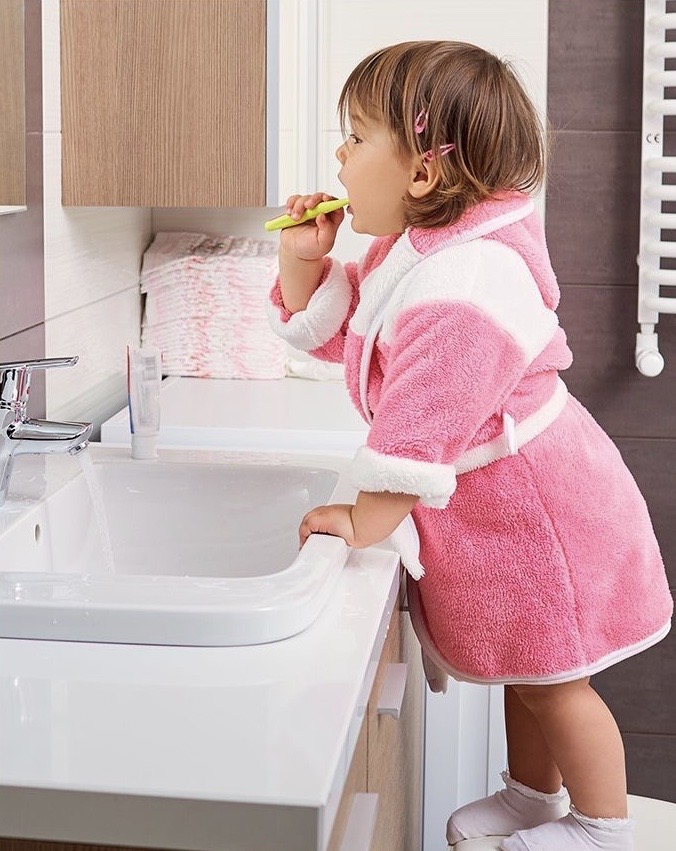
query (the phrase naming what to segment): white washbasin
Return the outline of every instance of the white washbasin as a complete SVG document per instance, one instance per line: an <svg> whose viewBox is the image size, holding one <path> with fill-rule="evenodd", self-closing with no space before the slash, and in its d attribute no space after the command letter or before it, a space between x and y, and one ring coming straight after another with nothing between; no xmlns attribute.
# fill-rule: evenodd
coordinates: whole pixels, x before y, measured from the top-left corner
<svg viewBox="0 0 676 851"><path fill-rule="evenodd" d="M86 478L76 460L68 457L18 458L8 501L0 511L0 637L176 645L230 645L255 644L286 638L310 626L325 605L350 550L341 538L313 534L299 552L297 530L303 514L315 505L333 501L351 501L354 493L342 483L343 458L161 450L159 461L131 461L128 450L94 445L87 450L100 490L112 547L112 568L105 558L105 547ZM26 496L37 487L44 495Z"/></svg>

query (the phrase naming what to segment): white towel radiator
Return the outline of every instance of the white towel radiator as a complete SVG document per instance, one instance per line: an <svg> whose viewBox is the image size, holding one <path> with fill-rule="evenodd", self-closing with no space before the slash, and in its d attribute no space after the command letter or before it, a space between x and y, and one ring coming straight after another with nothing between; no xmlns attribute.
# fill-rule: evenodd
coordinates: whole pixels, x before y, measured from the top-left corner
<svg viewBox="0 0 676 851"><path fill-rule="evenodd" d="M676 202L676 185L667 185L662 182L664 173L676 174L676 156L662 156L664 115L676 115L676 99L665 99L664 87L676 85L676 71L664 71L665 58L676 58L676 42L666 42L666 30L676 29L676 13L666 13L666 0L645 0L641 189L640 204L640 245L638 257L638 319L640 330L636 338L635 361L637 369L644 375L654 377L663 370L664 360L659 351L656 329L660 313L676 314L676 297L660 296L660 287L676 287L676 270L660 269L661 258L676 258L676 242L662 241L662 229L676 229L676 213L662 213L662 202Z"/></svg>

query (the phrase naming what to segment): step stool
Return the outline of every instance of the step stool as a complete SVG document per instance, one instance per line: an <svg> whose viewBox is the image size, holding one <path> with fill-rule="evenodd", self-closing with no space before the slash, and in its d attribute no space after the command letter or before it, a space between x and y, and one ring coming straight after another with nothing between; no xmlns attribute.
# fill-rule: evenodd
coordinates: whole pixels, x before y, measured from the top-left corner
<svg viewBox="0 0 676 851"><path fill-rule="evenodd" d="M676 804L646 797L628 795L629 816L636 819L635 851L674 851L676 847ZM499 851L503 837L493 837L461 841L454 846L453 851Z"/></svg>

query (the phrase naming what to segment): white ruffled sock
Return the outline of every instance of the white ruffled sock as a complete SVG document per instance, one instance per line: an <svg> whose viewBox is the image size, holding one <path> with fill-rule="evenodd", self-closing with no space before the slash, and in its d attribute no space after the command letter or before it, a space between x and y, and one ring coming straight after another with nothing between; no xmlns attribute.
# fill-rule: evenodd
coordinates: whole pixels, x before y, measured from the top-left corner
<svg viewBox="0 0 676 851"><path fill-rule="evenodd" d="M504 851L593 851L634 851L634 820L628 819L588 818L572 807L570 814L554 822L542 824L532 829L517 832L503 841L500 847Z"/></svg>
<svg viewBox="0 0 676 851"><path fill-rule="evenodd" d="M491 796L471 803L460 808L451 815L447 825L447 840L450 846L462 840L490 836L508 836L518 830L534 827L545 822L556 821L569 811L569 800L566 790L562 787L557 793L545 793L534 790L510 777L506 770L501 774L506 787Z"/></svg>

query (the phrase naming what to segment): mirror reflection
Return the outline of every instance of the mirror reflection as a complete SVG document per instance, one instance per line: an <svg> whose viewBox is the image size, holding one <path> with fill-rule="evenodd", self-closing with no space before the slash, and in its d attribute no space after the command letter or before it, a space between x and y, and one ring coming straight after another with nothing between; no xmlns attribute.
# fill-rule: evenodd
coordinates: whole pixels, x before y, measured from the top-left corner
<svg viewBox="0 0 676 851"><path fill-rule="evenodd" d="M24 64L24 0L0 0L0 214L25 210L26 199L25 178L25 125Z"/></svg>

